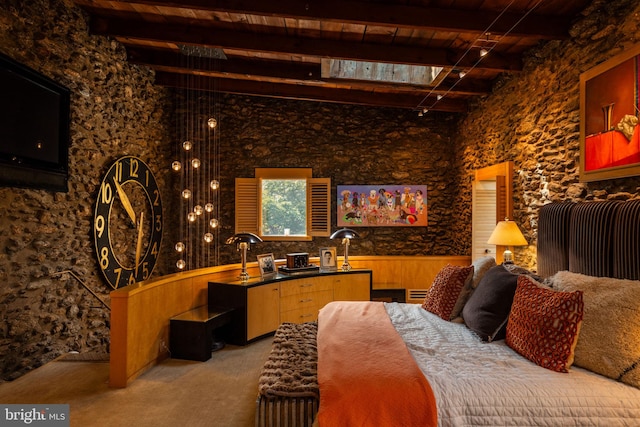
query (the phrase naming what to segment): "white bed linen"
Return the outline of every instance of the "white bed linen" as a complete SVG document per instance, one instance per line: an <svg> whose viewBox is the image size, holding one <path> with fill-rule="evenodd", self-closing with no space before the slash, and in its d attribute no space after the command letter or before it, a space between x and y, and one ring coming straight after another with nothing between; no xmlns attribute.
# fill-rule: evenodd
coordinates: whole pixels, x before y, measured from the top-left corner
<svg viewBox="0 0 640 427"><path fill-rule="evenodd" d="M438 411L438 424L443 427L456 426L640 426L640 390L576 367L571 367L569 373L559 373L537 366L509 348L503 340L486 344L464 325L445 321L422 309L418 304L384 303L390 318L434 390Z"/></svg>

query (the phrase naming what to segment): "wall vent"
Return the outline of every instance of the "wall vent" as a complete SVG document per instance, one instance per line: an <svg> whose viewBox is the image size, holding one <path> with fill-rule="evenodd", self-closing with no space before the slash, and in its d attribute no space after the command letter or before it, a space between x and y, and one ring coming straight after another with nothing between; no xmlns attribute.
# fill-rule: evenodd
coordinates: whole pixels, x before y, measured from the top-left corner
<svg viewBox="0 0 640 427"><path fill-rule="evenodd" d="M420 300L424 300L428 292L428 289L409 289L408 292L408 299L413 300L413 299Z"/></svg>

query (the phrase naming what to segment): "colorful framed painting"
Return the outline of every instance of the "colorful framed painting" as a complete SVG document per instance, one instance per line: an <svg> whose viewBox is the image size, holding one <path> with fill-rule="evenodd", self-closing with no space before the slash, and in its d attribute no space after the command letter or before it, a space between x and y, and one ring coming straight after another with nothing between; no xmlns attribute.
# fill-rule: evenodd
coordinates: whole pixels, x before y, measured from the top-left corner
<svg viewBox="0 0 640 427"><path fill-rule="evenodd" d="M592 181L640 175L640 128L638 124L640 76L640 45L580 74L580 181Z"/></svg>
<svg viewBox="0 0 640 427"><path fill-rule="evenodd" d="M427 185L337 185L337 227L345 226L354 227L360 226L369 227L427 226Z"/></svg>

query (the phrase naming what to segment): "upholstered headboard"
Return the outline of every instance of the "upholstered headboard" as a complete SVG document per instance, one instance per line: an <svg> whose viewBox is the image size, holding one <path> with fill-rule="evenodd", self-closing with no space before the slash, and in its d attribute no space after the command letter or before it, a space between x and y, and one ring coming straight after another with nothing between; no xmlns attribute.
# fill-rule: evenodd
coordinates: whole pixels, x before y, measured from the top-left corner
<svg viewBox="0 0 640 427"><path fill-rule="evenodd" d="M547 277L563 270L593 276L640 280L640 200L626 201L584 202L580 203L565 202L547 204L540 209L537 248L538 264L537 269L540 276Z"/></svg>

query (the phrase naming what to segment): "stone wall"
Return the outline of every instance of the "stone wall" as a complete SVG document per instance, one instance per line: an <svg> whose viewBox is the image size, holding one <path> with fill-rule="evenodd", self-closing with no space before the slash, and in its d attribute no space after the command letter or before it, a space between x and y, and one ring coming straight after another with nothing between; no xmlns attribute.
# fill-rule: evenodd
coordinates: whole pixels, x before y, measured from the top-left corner
<svg viewBox="0 0 640 427"><path fill-rule="evenodd" d="M579 82L580 74L638 43L640 38L640 4L633 0L596 0L572 26L570 40L548 42L526 55L524 72L497 82L491 95L477 104L461 122L454 141L457 148L458 167L461 171L458 200L456 208L458 235L465 236L462 252L470 251L471 186L473 170L493 164L511 160L515 163L514 202L514 217L530 244L528 248L516 248L515 255L519 263L535 268L537 221L539 207L552 201L621 200L640 197L640 178L634 177L585 183L579 181L579 148L580 125Z"/></svg>
<svg viewBox="0 0 640 427"><path fill-rule="evenodd" d="M368 227L358 228L362 238L352 243L350 255L465 255L463 251L451 245L451 213L456 175L452 168L453 152L451 141L455 116L434 114L429 118L420 118L411 111L234 96L223 96L222 101L221 140L222 210L222 241L234 233L234 177L254 177L254 169L258 167L312 167L314 177L331 177L332 195L331 229L336 230L336 185L355 184L427 184L428 227ZM327 238L316 238L311 242L261 243L255 247L249 260L255 260L254 253L273 253L276 258L283 258L289 252L307 252L312 256L317 256L320 247L340 246L340 242L332 241ZM234 248L226 247L221 254L222 263L240 262Z"/></svg>
<svg viewBox="0 0 640 427"><path fill-rule="evenodd" d="M169 165L168 134L167 97L165 91L153 85L154 75L148 70L127 64L124 48L117 42L89 35L85 18L70 0L4 0L0 12L0 52L68 87L71 91L70 179L67 193L13 188L0 188L0 359L0 368L2 380L10 380L66 352L109 352L109 310L68 273L55 274L70 269L108 305L110 287L103 282L96 260L92 233L94 204L101 178L114 159L126 154L146 159L154 171ZM165 175L157 174L163 188L168 186ZM167 273L167 265L161 265L156 274ZM171 210L171 202L167 201L164 208Z"/></svg>

